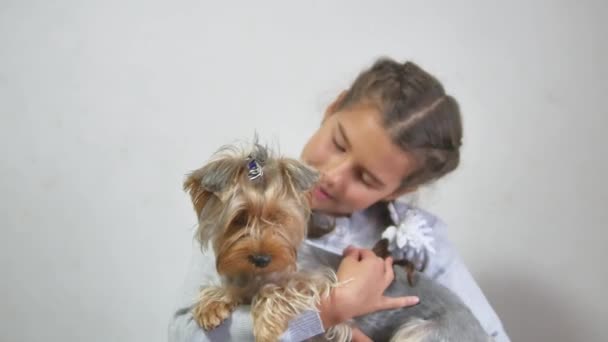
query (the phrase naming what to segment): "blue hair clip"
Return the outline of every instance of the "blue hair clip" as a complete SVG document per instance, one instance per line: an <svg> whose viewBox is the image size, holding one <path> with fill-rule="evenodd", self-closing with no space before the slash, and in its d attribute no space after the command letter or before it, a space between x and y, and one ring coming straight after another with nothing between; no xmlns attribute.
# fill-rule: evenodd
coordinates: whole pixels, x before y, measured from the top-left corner
<svg viewBox="0 0 608 342"><path fill-rule="evenodd" d="M258 163L256 159L251 158L251 156L247 158L249 160L247 164L248 170L248 177L250 180L254 180L262 176L263 176L262 166Z"/></svg>

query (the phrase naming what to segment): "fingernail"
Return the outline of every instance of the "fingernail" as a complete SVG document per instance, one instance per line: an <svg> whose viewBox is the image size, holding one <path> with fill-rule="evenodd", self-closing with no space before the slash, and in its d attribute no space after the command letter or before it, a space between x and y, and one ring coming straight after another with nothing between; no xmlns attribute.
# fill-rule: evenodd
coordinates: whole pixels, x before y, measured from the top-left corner
<svg viewBox="0 0 608 342"><path fill-rule="evenodd" d="M419 303L419 298L417 297L413 297L411 300L411 304L414 305Z"/></svg>

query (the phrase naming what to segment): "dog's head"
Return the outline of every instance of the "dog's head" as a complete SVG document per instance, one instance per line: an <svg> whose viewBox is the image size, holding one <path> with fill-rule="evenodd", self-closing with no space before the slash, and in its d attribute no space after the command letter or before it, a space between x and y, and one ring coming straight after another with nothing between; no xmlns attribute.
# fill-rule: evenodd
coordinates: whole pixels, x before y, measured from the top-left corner
<svg viewBox="0 0 608 342"><path fill-rule="evenodd" d="M216 267L219 274L230 283L241 286L259 276L270 276L278 272L294 271L296 267L297 249L306 235L307 223L310 213L310 188L316 183L318 176L317 172L297 160L272 156L268 149L255 142L249 151L230 146L220 149L208 163L188 176L184 184L184 189L189 192L199 221L197 236L203 248L210 244L216 256Z"/></svg>

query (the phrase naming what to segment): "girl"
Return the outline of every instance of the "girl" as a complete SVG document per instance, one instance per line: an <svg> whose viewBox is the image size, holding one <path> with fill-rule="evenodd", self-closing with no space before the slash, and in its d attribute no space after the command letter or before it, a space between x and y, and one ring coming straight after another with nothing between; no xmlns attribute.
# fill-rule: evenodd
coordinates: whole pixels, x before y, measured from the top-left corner
<svg viewBox="0 0 608 342"><path fill-rule="evenodd" d="M369 69L361 73L349 89L341 93L327 109L320 127L309 140L302 152L301 159L321 172L321 180L312 193L312 208L319 214L330 215L334 220L329 229L312 229L321 236L306 240L309 245L337 254L343 253L344 258L337 269L338 280L350 279L349 286L334 288L329 297L321 302L318 312L308 312L292 320L282 339L286 341L300 341L317 335L335 324L375 311L415 305L418 299L410 297L390 298L382 296L394 277L390 258L385 261L376 256L370 249L390 224L399 225L397 217L416 217L416 224L424 226L429 238L423 249L409 244L393 247L417 265L425 265L425 273L461 297L495 341L509 341L500 321L451 244L446 239L446 227L439 219L417 208L394 201L399 197L446 175L458 166L462 132L460 112L456 100L445 93L440 82L412 62L401 64L389 59L380 59ZM195 257L186 285L184 302L170 323L170 342L211 341L252 341L250 313L242 306L233 313L232 318L211 332L203 332L191 318L189 308L195 301L199 287L215 273L214 265L199 252ZM353 338L359 340L367 339L360 331L355 330Z"/></svg>

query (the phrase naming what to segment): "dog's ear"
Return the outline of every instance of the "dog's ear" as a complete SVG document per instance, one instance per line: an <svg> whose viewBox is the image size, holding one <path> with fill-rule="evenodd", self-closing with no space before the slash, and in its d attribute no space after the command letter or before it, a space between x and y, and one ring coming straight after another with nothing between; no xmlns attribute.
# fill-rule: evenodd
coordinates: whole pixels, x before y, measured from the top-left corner
<svg viewBox="0 0 608 342"><path fill-rule="evenodd" d="M188 175L183 185L184 190L189 193L198 219L198 228L196 234L197 239L201 243L201 247L204 251L219 231L218 221L222 214L223 202L229 194L228 191L236 180L240 171L244 166L244 158L226 156L221 158L213 160L206 165L199 169L194 171Z"/></svg>
<svg viewBox="0 0 608 342"><path fill-rule="evenodd" d="M319 173L315 170L302 162L289 158L281 158L280 164L283 170L289 179L295 190L301 192L305 192L310 190L317 182L319 178Z"/></svg>
<svg viewBox="0 0 608 342"><path fill-rule="evenodd" d="M241 159L236 157L224 157L210 162L201 168L190 173L183 185L184 190L189 192L196 212L199 217L208 200L214 196L221 200L225 198L224 193L235 182L237 177L245 162Z"/></svg>
<svg viewBox="0 0 608 342"><path fill-rule="evenodd" d="M198 174L199 170L197 170L188 175L183 185L184 191L188 192L191 198L197 217L199 217L202 210L207 202L214 194L201 186L201 178Z"/></svg>
<svg viewBox="0 0 608 342"><path fill-rule="evenodd" d="M195 172L200 178L200 185L206 190L214 193L218 195L226 190L234 184L240 170L244 168L245 162L242 158L234 157L226 157L224 158L218 159L211 162L199 170Z"/></svg>

